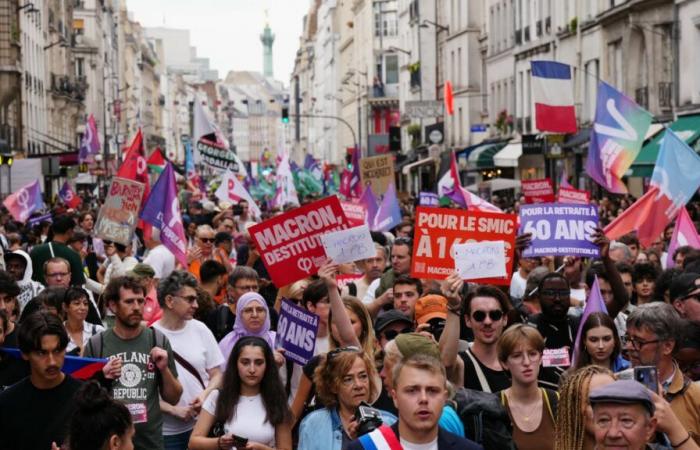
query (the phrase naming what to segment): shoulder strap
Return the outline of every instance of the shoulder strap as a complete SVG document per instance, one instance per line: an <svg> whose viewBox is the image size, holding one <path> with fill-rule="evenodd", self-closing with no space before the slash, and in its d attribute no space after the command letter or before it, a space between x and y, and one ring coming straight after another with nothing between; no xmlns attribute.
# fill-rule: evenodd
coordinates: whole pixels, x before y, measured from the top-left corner
<svg viewBox="0 0 700 450"><path fill-rule="evenodd" d="M203 389L206 389L206 386L201 376L194 366L185 359L178 353L173 349L173 355L175 359L180 365L194 376L199 382Z"/></svg>
<svg viewBox="0 0 700 450"><path fill-rule="evenodd" d="M555 391L544 388L540 388L542 392L547 409L551 419L552 419L553 423L556 423L557 407L558 409L559 392Z"/></svg>
<svg viewBox="0 0 700 450"><path fill-rule="evenodd" d="M470 348L468 346L465 352L471 361L473 365L480 385L483 392L492 393L492 391L483 371L480 366L475 356L471 352Z"/></svg>
<svg viewBox="0 0 700 450"><path fill-rule="evenodd" d="M104 343L103 336L104 332L100 332L96 340L93 334L93 338L89 339L88 344L87 344L91 351L92 356L95 358L103 358L103 351ZM97 347L92 343L97 342Z"/></svg>
<svg viewBox="0 0 700 450"><path fill-rule="evenodd" d="M54 259L55 255L52 245L52 242L49 242L48 245L52 259L53 257Z"/></svg>

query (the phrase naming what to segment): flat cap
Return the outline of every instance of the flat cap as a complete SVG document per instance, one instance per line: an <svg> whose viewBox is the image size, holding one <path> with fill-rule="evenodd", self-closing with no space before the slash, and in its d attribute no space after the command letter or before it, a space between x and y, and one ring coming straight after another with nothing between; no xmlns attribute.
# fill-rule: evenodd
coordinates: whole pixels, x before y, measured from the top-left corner
<svg viewBox="0 0 700 450"><path fill-rule="evenodd" d="M654 406L650 391L645 386L638 382L633 380L619 380L614 382L593 390L589 395L589 400L592 406L599 403L630 404L641 404L650 414L654 414Z"/></svg>

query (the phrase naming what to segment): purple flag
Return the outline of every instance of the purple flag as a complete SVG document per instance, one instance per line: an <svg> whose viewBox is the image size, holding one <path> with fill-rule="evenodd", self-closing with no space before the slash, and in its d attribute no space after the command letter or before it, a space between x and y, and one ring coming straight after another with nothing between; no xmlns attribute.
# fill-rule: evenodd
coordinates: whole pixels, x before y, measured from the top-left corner
<svg viewBox="0 0 700 450"><path fill-rule="evenodd" d="M360 204L364 206L367 213L366 218L367 223L370 224L370 228L373 230L372 226L378 210L379 206L376 198L371 188L371 184L367 184L366 188L358 202Z"/></svg>
<svg viewBox="0 0 700 450"><path fill-rule="evenodd" d="M390 183L375 216L371 226L372 231L387 231L401 223L401 212L395 189L394 184Z"/></svg>
<svg viewBox="0 0 700 450"><path fill-rule="evenodd" d="M79 161L83 162L87 160L91 160L93 155L97 154L100 149L99 137L94 116L91 113L85 125L85 132L82 139L79 151Z"/></svg>
<svg viewBox="0 0 700 450"><path fill-rule="evenodd" d="M169 249L183 266L187 267L185 234L180 209L172 164L168 163L153 187L147 201L142 210L140 218L161 230L160 239L164 246Z"/></svg>
<svg viewBox="0 0 700 450"><path fill-rule="evenodd" d="M359 148L357 148L353 151L352 162L352 172L346 169L343 173L341 182L340 193L347 198L356 198L360 196L361 188L361 181L359 165Z"/></svg>
<svg viewBox="0 0 700 450"><path fill-rule="evenodd" d="M575 366L580 350L580 343L582 328L585 322L590 315L595 312L603 312L608 314L607 308L601 293L597 276L596 276L593 284L591 288L589 296L585 305L577 333L574 348L572 366Z"/></svg>
<svg viewBox="0 0 700 450"><path fill-rule="evenodd" d="M34 211L44 207L42 196L41 187L38 180L35 181L23 187L16 192L9 195L2 203L8 210L16 221L21 222L25 222Z"/></svg>

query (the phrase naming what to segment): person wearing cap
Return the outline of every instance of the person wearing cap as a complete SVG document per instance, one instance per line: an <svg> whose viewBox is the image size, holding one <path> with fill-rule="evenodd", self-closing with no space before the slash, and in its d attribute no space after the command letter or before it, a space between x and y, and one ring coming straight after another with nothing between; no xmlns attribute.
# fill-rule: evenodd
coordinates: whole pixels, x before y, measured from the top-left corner
<svg viewBox="0 0 700 450"><path fill-rule="evenodd" d="M30 257L32 262L32 279L46 286L46 281L43 270L44 263L48 260L55 257L60 257L69 262L69 266L71 276L70 281L70 285L81 285L85 283L85 278L83 270L83 265L79 254L66 245L71 237L76 224L74 220L69 214L55 217L49 232L46 243L33 247L30 253Z"/></svg>
<svg viewBox="0 0 700 450"><path fill-rule="evenodd" d="M686 431L666 402L643 385L633 380L619 380L592 390L589 395L590 410L586 413L592 416L597 449L622 448L633 450L640 450L656 448L669 448L647 444L658 430L665 433L671 448L679 450L699 449L693 440L691 434Z"/></svg>
<svg viewBox="0 0 700 450"><path fill-rule="evenodd" d="M627 324L627 335L623 338L624 349L633 367L642 366L652 366L656 367L664 398L669 402L673 411L686 429L696 436L700 436L700 386L685 377L674 358L675 353L679 344L679 332L682 328L684 322L672 306L661 302L655 302L637 307L629 316Z"/></svg>
<svg viewBox="0 0 700 450"><path fill-rule="evenodd" d="M700 324L700 274L696 273L684 273L675 278L671 283L670 290L670 295L672 303L677 312L684 318L690 321Z"/></svg>
<svg viewBox="0 0 700 450"><path fill-rule="evenodd" d="M137 263L126 275L135 278L142 285L145 295L145 299L143 307L143 320L149 326L161 318L163 313L158 300L156 288L157 284L155 280L155 271L150 265L143 263Z"/></svg>
<svg viewBox="0 0 700 450"><path fill-rule="evenodd" d="M378 350L384 349L387 343L396 338L399 334L403 334L413 332L413 322L404 314L397 310L392 310L384 312L378 316L374 323L375 336L377 337L376 343L380 347Z"/></svg>

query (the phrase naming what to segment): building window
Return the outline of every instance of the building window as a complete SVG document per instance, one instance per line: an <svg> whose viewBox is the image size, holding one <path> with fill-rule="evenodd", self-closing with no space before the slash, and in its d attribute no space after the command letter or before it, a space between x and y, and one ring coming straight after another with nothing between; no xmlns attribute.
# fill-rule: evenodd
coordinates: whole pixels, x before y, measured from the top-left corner
<svg viewBox="0 0 700 450"><path fill-rule="evenodd" d="M75 72L76 76L80 77L85 76L85 62L84 58L76 58L75 61Z"/></svg>
<svg viewBox="0 0 700 450"><path fill-rule="evenodd" d="M610 79L615 87L619 90L624 90L623 81L622 41L621 39L608 44L608 64L609 70L608 79Z"/></svg>
<svg viewBox="0 0 700 450"><path fill-rule="evenodd" d="M599 79L599 59L593 59L586 63L585 68L586 73L584 75L584 112L583 117L585 121L593 122L595 114L597 90L597 86Z"/></svg>
<svg viewBox="0 0 700 450"><path fill-rule="evenodd" d="M385 84L394 84L398 83L399 79L399 70L398 55L394 54L386 54L385 57L386 73Z"/></svg>

